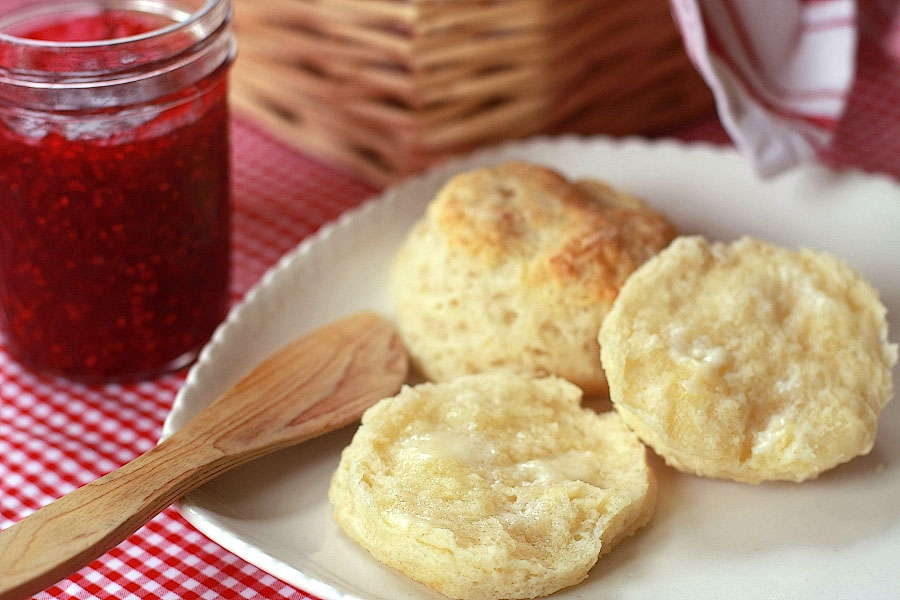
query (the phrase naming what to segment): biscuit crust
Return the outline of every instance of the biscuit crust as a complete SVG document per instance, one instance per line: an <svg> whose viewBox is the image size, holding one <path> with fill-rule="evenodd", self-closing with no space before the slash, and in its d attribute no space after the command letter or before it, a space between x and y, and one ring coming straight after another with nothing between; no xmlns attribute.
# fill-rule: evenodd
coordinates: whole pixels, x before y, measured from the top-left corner
<svg viewBox="0 0 900 600"><path fill-rule="evenodd" d="M384 400L367 411L351 445L345 449L329 490L335 518L345 532L380 561L454 599L531 598L549 594L583 580L600 556L648 521L655 505L656 485L642 444L613 411L601 415L580 407L581 390L558 378L532 379L501 373L461 377L445 383L406 387L395 397Z"/></svg>
<svg viewBox="0 0 900 600"><path fill-rule="evenodd" d="M410 352L413 364L429 379L443 381L456 376L503 368L530 375L555 374L579 385L588 394L606 395L607 386L600 364L596 333L627 275L673 240L675 229L668 221L634 196L619 192L598 181L570 182L550 169L518 161L459 174L444 186L398 252L392 272L391 285L399 330Z"/></svg>
<svg viewBox="0 0 900 600"><path fill-rule="evenodd" d="M844 262L828 254L805 249L794 251L746 237L730 244L710 243L699 237L680 238L638 270L624 286L600 331L603 364L609 379L613 405L629 426L672 466L696 474L753 483L768 480L804 481L872 449L879 415L892 396L891 366L897 361L897 346L887 343L886 311L875 290Z"/></svg>

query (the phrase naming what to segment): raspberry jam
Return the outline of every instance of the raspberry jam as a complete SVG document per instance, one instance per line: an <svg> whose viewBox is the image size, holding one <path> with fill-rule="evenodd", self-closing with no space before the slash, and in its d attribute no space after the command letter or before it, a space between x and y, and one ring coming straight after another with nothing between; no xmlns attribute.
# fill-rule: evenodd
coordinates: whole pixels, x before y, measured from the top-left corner
<svg viewBox="0 0 900 600"><path fill-rule="evenodd" d="M77 16L58 22L17 28L10 31L22 38L55 42L85 42L109 40L134 36L150 32L168 24L165 19L159 19L146 14L122 11L105 11L99 13Z"/></svg>
<svg viewBox="0 0 900 600"><path fill-rule="evenodd" d="M98 11L62 19L36 19L40 26L8 28L16 37L0 38L0 80L22 80L21 90L7 87L0 98L0 319L10 349L26 363L54 372L88 380L143 376L180 366L192 359L226 313L228 296L229 252L229 151L226 76L234 50L226 20L201 39L187 39L176 21L133 11ZM32 70L16 73L6 59L17 54L1 44L19 39L50 41L49 46L21 42L34 60L18 61ZM35 64L48 72L45 98L30 86ZM129 53L117 69L108 66L122 37L136 40L122 43L121 51ZM83 85L86 67L105 65L89 86ZM55 44L76 42L77 53L55 53ZM218 54L209 50L225 27L226 34ZM81 42L113 41L95 46L99 60L90 62L92 47Z"/></svg>

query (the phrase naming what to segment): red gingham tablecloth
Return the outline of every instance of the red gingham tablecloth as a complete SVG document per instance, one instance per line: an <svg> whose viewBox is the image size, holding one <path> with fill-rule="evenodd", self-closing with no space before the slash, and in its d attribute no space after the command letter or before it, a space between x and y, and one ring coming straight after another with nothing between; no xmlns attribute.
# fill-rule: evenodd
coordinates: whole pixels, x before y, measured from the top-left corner
<svg viewBox="0 0 900 600"><path fill-rule="evenodd" d="M184 371L142 383L90 387L29 372L9 357L0 336L0 529L5 528L43 505L125 463L155 445L163 421L184 378ZM266 136L249 123L237 118L233 124L234 167L233 298L237 301L280 256L312 232L377 191L346 174L307 157ZM192 528L174 508L169 508L122 544L81 571L37 596L41 599L102 597L159 599L224 598L313 598L227 552ZM836 166L851 166L900 175L900 52L864 41L859 53L860 65L848 112L831 147L823 155L823 161ZM670 134L687 140L728 141L713 117ZM865 27L882 27L891 21L885 18L861 24Z"/></svg>

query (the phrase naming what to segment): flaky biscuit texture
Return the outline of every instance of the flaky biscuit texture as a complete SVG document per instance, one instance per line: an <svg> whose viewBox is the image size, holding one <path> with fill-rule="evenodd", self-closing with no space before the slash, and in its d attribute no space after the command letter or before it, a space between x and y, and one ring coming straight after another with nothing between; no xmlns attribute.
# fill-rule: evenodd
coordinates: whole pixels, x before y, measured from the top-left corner
<svg viewBox="0 0 900 600"><path fill-rule="evenodd" d="M746 237L730 244L710 243L698 236L678 239L634 273L622 289L600 332L602 359L610 384L611 398L621 417L672 466L696 474L753 483L768 480L803 481L872 449L880 413L892 396L891 366L897 361L897 346L887 342L886 311L875 290L844 262L828 254L805 249L794 251Z"/></svg>
<svg viewBox="0 0 900 600"><path fill-rule="evenodd" d="M383 400L367 411L351 444L344 451L329 490L335 518L345 532L380 561L453 598L472 600L539 597L583 580L600 555L648 521L655 505L656 483L646 461L644 447L613 411L602 415L580 407L581 390L558 378L530 379L500 372L456 378L449 382L406 387L396 397Z"/></svg>
<svg viewBox="0 0 900 600"><path fill-rule="evenodd" d="M630 273L667 244L676 235L671 223L635 198L595 181L569 182L552 170L519 161L463 173L450 180L430 205L425 216L414 227L398 253L392 270L391 285L399 329L415 366L429 379L443 381L456 376L501 368L534 375L556 374L577 384L590 394L606 394L606 384L599 358L596 333L615 296Z"/></svg>

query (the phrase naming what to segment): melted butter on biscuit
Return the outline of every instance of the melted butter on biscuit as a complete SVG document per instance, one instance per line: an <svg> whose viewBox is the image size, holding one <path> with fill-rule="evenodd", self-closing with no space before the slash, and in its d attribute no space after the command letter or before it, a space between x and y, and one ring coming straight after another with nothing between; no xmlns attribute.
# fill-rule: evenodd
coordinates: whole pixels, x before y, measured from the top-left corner
<svg viewBox="0 0 900 600"><path fill-rule="evenodd" d="M414 450L424 456L440 459L452 459L471 465L475 465L489 462L497 453L496 447L485 437L476 433L461 434L447 430L434 430L422 433L416 433L401 441L400 445Z"/></svg>
<svg viewBox="0 0 900 600"><path fill-rule="evenodd" d="M707 336L700 336L692 339L684 327L676 326L670 326L668 333L669 337L669 348L671 356L676 360L698 361L711 369L717 369L725 365L728 360L728 353L723 347L713 344Z"/></svg>

